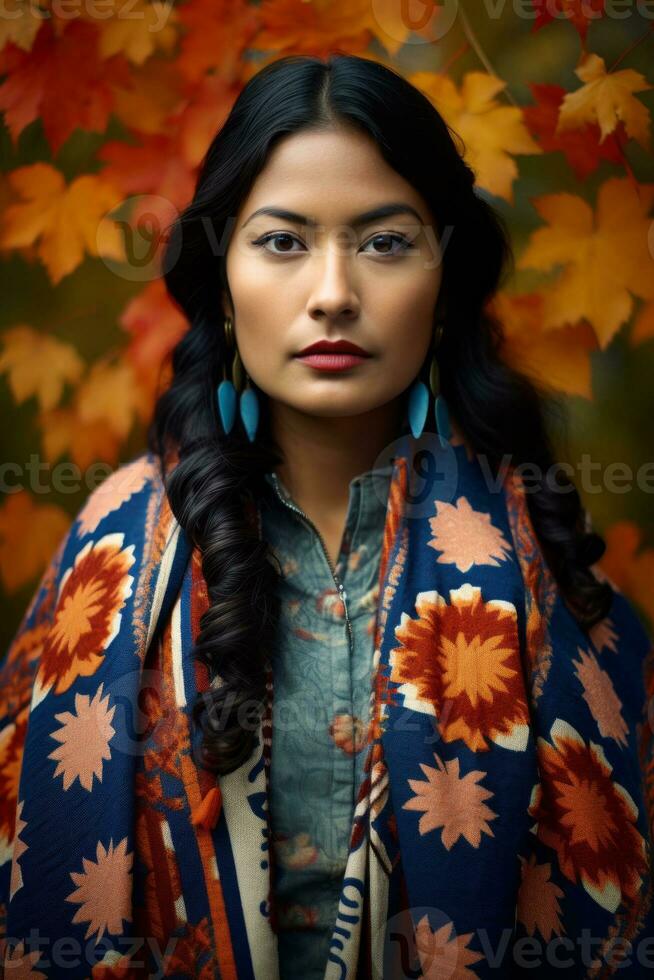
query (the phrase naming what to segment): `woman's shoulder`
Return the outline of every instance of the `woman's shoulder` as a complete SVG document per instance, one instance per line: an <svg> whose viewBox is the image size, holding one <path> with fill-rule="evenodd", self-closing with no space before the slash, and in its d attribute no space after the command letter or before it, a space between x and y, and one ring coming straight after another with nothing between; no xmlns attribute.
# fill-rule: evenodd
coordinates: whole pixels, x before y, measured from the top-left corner
<svg viewBox="0 0 654 980"><path fill-rule="evenodd" d="M133 522L138 522L143 518L148 507L163 503L164 487L158 459L149 451L145 451L117 468L93 490L74 519L71 530L75 529L78 539L97 531L102 527L119 529L121 523L129 525Z"/></svg>
<svg viewBox="0 0 654 980"><path fill-rule="evenodd" d="M31 660L39 650L62 605L68 601L70 610L87 595L95 582L98 587L94 594L107 596L122 593L122 603L138 584L147 598L161 558L177 525L170 511L157 458L148 450L120 465L91 492L71 523L44 570L0 668L0 678L19 660Z"/></svg>

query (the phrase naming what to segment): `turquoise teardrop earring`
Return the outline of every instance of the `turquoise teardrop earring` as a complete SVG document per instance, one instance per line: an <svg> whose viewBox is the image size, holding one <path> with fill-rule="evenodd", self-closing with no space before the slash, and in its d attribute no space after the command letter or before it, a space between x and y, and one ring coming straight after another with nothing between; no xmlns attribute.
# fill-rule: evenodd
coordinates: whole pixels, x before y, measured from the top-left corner
<svg viewBox="0 0 654 980"><path fill-rule="evenodd" d="M442 337L445 322L441 320L437 322L432 349L432 357L429 375L429 389L420 379L416 379L409 393L408 410L409 423L414 438L419 438L423 431L429 408L429 390L434 398L434 415L441 447L445 448L448 444L451 436L449 414L445 400L440 391L440 374L436 351Z"/></svg>
<svg viewBox="0 0 654 980"><path fill-rule="evenodd" d="M225 317L225 333L226 349L234 351L231 368L232 381L226 377L226 364L223 365L223 379L218 386L217 391L218 407L222 426L227 435L231 431L235 419L237 395L240 391L239 406L240 416L250 443L254 441L259 421L259 402L255 391L250 385L250 380L245 371L235 341L231 317ZM245 375L246 387L241 391Z"/></svg>

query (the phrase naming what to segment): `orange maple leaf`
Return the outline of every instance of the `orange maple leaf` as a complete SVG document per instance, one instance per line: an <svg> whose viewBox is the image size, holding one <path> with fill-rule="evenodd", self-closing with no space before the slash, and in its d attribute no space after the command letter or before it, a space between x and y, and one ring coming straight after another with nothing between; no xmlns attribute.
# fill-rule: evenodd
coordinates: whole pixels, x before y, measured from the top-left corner
<svg viewBox="0 0 654 980"><path fill-rule="evenodd" d="M647 107L632 94L653 88L642 74L631 69L607 72L604 60L596 54L590 54L574 72L585 84L575 91L567 93L561 103L557 134L572 129L576 129L588 123L595 123L600 127L602 141L622 123L629 137L635 139L647 150L650 144L650 116Z"/></svg>
<svg viewBox="0 0 654 980"><path fill-rule="evenodd" d="M549 226L535 230L517 264L518 268L535 268L545 271L562 264L564 268L557 280L547 287L543 315L545 328L557 328L586 318L592 325L602 348L607 346L618 329L630 316L633 304L632 293L645 299L654 298L654 257L648 249L648 234L651 222L647 215L654 201L654 184L639 185L637 192L629 178L613 177L604 182L599 189L596 212L581 197L567 193L544 194L531 200L535 208Z"/></svg>
<svg viewBox="0 0 654 980"><path fill-rule="evenodd" d="M7 592L14 592L35 578L43 570L71 525L70 516L59 506L52 504L36 504L28 491L24 489L7 495L0 512L0 575Z"/></svg>
<svg viewBox="0 0 654 980"><path fill-rule="evenodd" d="M275 50L278 54L293 53L323 56L335 49L352 54L363 54L369 46L373 33L374 17L369 0L355 0L347 4L339 0L316 0L310 3L298 3L294 0L263 0L259 7L262 28L250 45L253 49L266 51Z"/></svg>
<svg viewBox="0 0 654 980"><path fill-rule="evenodd" d="M242 87L240 82L232 82L221 75L216 74L206 76L196 85L187 87L188 99L175 115L170 117L170 123L174 126L180 155L188 166L195 168L200 164L213 138L226 119Z"/></svg>
<svg viewBox="0 0 654 980"><path fill-rule="evenodd" d="M504 327L503 355L507 363L534 379L543 387L592 399L592 378L590 354L599 348L592 326L584 321L558 329L545 329L543 322L544 296L538 293L515 295L499 292L490 306Z"/></svg>
<svg viewBox="0 0 654 980"><path fill-rule="evenodd" d="M73 346L47 334L42 334L24 323L5 330L3 337L4 350L0 356L0 372L7 372L10 387L15 400L20 404L32 395L36 395L42 410L51 409L59 402L66 382L76 382L84 370L84 364Z"/></svg>
<svg viewBox="0 0 654 980"><path fill-rule="evenodd" d="M113 105L113 85L128 84L129 66L122 53L103 61L99 52L99 26L79 19L66 22L65 29L52 18L43 21L30 52L10 42L0 54L0 73L7 75L0 87L0 110L5 111L5 120L14 143L27 125L40 117L51 150L56 154L75 128L99 132L105 131Z"/></svg>
<svg viewBox="0 0 654 980"><path fill-rule="evenodd" d="M237 0L190 0L179 7L179 21L184 30L180 53L176 60L179 70L187 80L198 82L208 70L218 69L222 77L232 79L240 75L243 52L249 47L260 23L259 7Z"/></svg>
<svg viewBox="0 0 654 980"><path fill-rule="evenodd" d="M188 322L170 298L161 278L149 283L144 290L128 303L120 318L121 327L130 334L132 338L125 352L126 357L133 367L142 388L148 393L151 406L160 387L167 357L188 329Z"/></svg>
<svg viewBox="0 0 654 980"><path fill-rule="evenodd" d="M96 156L107 164L102 171L102 177L112 185L120 189L124 195L151 194L163 197L169 210L171 206L181 209L192 199L195 183L194 170L183 158L179 144L180 133L172 135L156 134L142 137L140 145L130 145L118 140L110 141L104 144Z"/></svg>
<svg viewBox="0 0 654 980"><path fill-rule="evenodd" d="M623 162L621 143L627 140L623 122L618 123L614 131L600 141L601 133L598 124L590 122L574 129L557 132L560 106L566 91L563 87L555 85L531 83L529 85L536 104L523 107L524 119L531 133L538 141L542 149L547 152L562 151L578 179L583 180L597 169L601 160L605 159L614 164L619 165Z"/></svg>
<svg viewBox="0 0 654 980"><path fill-rule="evenodd" d="M598 564L600 568L618 588L638 604L650 619L654 623L654 594L650 585L654 579L654 549L641 547L642 530L631 521L626 520L615 523L603 533L608 548Z"/></svg>
<svg viewBox="0 0 654 980"><path fill-rule="evenodd" d="M102 255L119 261L124 260L124 248L120 229L106 222L102 225L103 236L98 236L102 218L120 201L120 193L102 178L95 175L82 175L67 185L61 173L48 163L37 163L17 168L8 175L11 186L24 200L7 207L2 216L2 226L0 230L0 246L7 248L20 248L38 243L36 252L55 284L78 267L86 253L95 256Z"/></svg>
<svg viewBox="0 0 654 980"><path fill-rule="evenodd" d="M495 76L477 71L466 73L460 91L450 77L433 72L420 71L409 76L409 80L424 92L444 118L447 124L459 134L465 145L465 159L475 172L477 183L493 194L512 202L513 198L512 184L518 175L518 170L511 154L542 154L542 149L533 139L526 127L521 108L501 105L495 97L506 87L506 82Z"/></svg>
<svg viewBox="0 0 654 980"><path fill-rule="evenodd" d="M182 88L182 79L175 62L154 58L148 60L143 66L133 69L126 87L114 87L114 114L127 128L142 134L152 134L163 133L167 128L168 117L183 103Z"/></svg>

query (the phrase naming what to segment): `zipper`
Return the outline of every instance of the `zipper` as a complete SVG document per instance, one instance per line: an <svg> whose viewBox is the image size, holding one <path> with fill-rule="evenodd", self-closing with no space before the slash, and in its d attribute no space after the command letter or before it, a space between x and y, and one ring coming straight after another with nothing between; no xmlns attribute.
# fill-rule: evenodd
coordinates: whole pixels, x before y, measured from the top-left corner
<svg viewBox="0 0 654 980"><path fill-rule="evenodd" d="M273 471L271 473L277 495L282 502L290 509L297 513L316 534L320 542L327 562L344 608L345 618L348 630L349 639L350 657L352 654L353 635L351 623L349 618L347 604L347 594L343 584L336 572L326 548L323 537L311 518L295 504L284 496L280 489L277 474Z"/></svg>

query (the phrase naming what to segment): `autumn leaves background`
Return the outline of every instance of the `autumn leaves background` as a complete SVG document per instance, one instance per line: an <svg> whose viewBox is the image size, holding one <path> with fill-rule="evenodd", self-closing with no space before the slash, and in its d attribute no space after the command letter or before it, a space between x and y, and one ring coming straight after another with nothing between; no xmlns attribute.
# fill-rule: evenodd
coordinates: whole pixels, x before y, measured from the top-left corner
<svg viewBox="0 0 654 980"><path fill-rule="evenodd" d="M166 357L187 325L165 294L158 264L162 231L192 195L198 163L244 82L264 63L285 54L348 51L391 64L425 92L460 137L479 186L510 224L516 259L514 272L494 304L506 327L506 356L558 392L568 412L569 427L555 432L560 456L575 468L582 496L610 546L602 566L654 623L654 438L654 238L651 112L654 102L654 4L591 0L349 0L190 0L173 4L135 0L5 0L0 15L0 92L2 167L0 186L0 269L3 278L0 349L0 403L5 424L0 462L0 601L2 646L5 650L41 572L87 495L105 474L141 450L156 391L167 379Z"/></svg>

